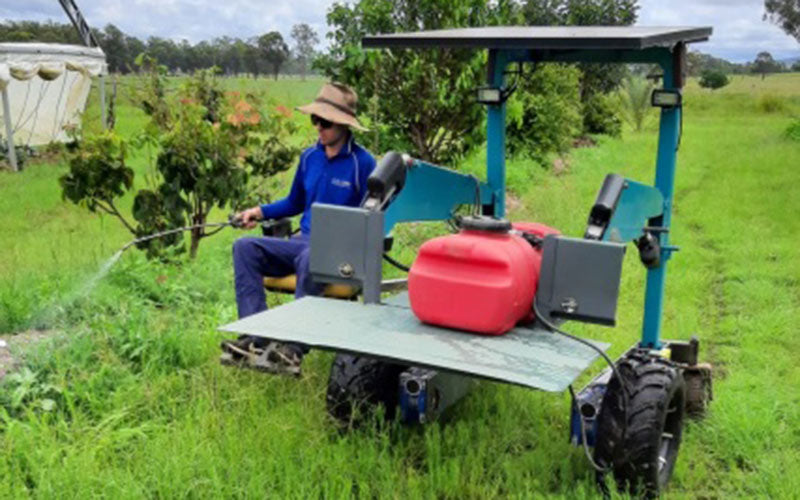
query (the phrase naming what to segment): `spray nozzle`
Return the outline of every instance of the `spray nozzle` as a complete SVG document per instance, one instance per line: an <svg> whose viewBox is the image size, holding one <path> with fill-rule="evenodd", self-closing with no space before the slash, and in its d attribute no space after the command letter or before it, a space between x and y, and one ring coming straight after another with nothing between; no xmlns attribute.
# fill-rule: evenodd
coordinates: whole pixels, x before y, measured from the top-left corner
<svg viewBox="0 0 800 500"><path fill-rule="evenodd" d="M243 219L236 214L231 214L228 218L228 222L232 227L240 229L244 227L244 223Z"/></svg>

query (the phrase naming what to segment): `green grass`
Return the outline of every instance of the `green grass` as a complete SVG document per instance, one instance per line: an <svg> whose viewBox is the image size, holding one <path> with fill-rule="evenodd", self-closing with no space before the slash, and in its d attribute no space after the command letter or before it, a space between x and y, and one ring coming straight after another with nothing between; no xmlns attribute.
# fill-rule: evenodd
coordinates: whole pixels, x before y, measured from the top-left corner
<svg viewBox="0 0 800 500"><path fill-rule="evenodd" d="M0 392L0 497L351 497L420 497L443 498L528 497L594 498L593 473L580 451L567 445L569 398L485 382L455 409L452 420L420 429L378 425L350 434L338 434L326 417L323 398L331 354L311 352L300 381L222 369L217 363L217 326L235 318L230 258L230 243L239 235L228 230L202 244L197 261L168 266L145 261L141 255L130 252L95 289L79 294L83 282L129 237L116 223L61 201L56 179L65 169L64 164L38 164L20 174L0 173L0 331L15 332L38 326L58 330L53 339L26 355L26 383L8 383ZM794 498L800 490L800 373L796 360L800 342L794 331L800 317L800 261L796 245L800 227L800 145L783 134L800 110L799 74L767 77L735 77L731 85L713 93L689 84L678 172L672 241L682 248L669 263L663 335L672 339L700 335L704 358L716 365L715 400L707 419L689 424L667 498ZM656 143L654 119L641 134L627 131L621 139L600 138L597 147L572 151L569 170L557 176L526 160L512 158L508 165L509 188L518 203L510 218L545 222L573 235L581 234L592 199L605 174L613 171L644 182L652 182ZM626 260L616 329L567 324L570 331L613 343L612 354L619 354L639 337L645 272L631 250ZM320 81L232 81L231 87L261 87L293 106L312 98ZM398 259L410 263L414 247L438 229L416 224L398 229ZM142 125L143 117L120 105L118 128L129 135ZM783 108L772 113L758 104L765 94L781 100ZM478 152L460 167L480 173L485 153ZM145 158L133 161L138 174L145 172ZM45 400L56 402L54 411L41 410ZM311 129L306 127L297 140L309 140Z"/></svg>

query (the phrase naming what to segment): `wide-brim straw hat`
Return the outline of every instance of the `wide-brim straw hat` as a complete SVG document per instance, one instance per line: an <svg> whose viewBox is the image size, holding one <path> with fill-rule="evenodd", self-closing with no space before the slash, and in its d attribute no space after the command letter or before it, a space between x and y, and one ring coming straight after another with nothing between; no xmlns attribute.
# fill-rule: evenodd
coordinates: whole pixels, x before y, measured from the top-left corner
<svg viewBox="0 0 800 500"><path fill-rule="evenodd" d="M352 127L362 131L368 131L368 129L360 124L356 117L357 96L355 92L347 86L336 83L326 83L322 87L319 93L313 102L307 105L295 108L302 113L316 115L331 122Z"/></svg>

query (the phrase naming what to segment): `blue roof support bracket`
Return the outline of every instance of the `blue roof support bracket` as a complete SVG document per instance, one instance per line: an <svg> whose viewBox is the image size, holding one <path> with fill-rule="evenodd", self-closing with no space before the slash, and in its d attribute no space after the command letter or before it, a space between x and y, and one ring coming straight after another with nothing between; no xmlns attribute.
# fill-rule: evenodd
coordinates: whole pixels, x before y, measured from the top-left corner
<svg viewBox="0 0 800 500"><path fill-rule="evenodd" d="M648 220L663 214L664 199L660 191L656 188L627 179L625 179L625 188L622 193L616 209L602 240L620 242L630 242L642 236L644 227L648 225Z"/></svg>
<svg viewBox="0 0 800 500"><path fill-rule="evenodd" d="M384 232L388 235L395 224L401 222L446 220L452 217L454 209L461 205L475 204L476 198L476 188L480 190L480 199L482 204L489 204L492 199L492 191L488 185L471 176L460 173L453 170L433 165L420 160L414 160L408 169L405 184L395 200L391 203L386 211L384 221Z"/></svg>
<svg viewBox="0 0 800 500"><path fill-rule="evenodd" d="M674 249L669 245L669 230L671 219L677 152L679 141L682 108L679 106L670 108L662 108L660 116L660 128L656 167L655 187L660 191L663 197L663 214L652 223L664 229L658 233L661 250L660 266L648 270L645 297L645 306L641 346L656 349L661 348L661 328L666 275L666 265ZM664 89L680 91L681 76L675 72L681 71L679 63L683 55L679 51L685 50L683 45L679 45L674 49L675 53L669 52L658 61L664 72Z"/></svg>

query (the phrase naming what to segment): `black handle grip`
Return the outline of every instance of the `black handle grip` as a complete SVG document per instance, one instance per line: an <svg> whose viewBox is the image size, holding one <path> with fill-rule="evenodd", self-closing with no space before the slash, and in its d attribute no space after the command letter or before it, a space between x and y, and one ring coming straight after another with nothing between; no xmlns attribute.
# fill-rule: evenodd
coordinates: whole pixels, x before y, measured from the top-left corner
<svg viewBox="0 0 800 500"><path fill-rule="evenodd" d="M585 238L598 240L601 239L615 211L621 197L622 192L625 188L625 180L622 176L615 174L608 174L605 178L602 186L591 209L586 232L584 236Z"/></svg>
<svg viewBox="0 0 800 500"><path fill-rule="evenodd" d="M403 188L406 177L406 166L401 154L394 152L389 152L380 161L367 180L367 187L370 197L378 198L382 200L394 187L394 192L399 192Z"/></svg>
<svg viewBox="0 0 800 500"><path fill-rule="evenodd" d="M615 174L608 174L605 179L591 210L591 218L597 221L608 222L616 208L622 192L625 186L625 180L622 176Z"/></svg>
<svg viewBox="0 0 800 500"><path fill-rule="evenodd" d="M263 236L269 236L279 238L286 238L292 235L291 219L286 218L279 219L262 221L261 226Z"/></svg>

